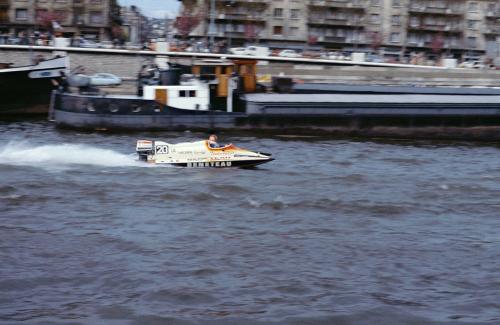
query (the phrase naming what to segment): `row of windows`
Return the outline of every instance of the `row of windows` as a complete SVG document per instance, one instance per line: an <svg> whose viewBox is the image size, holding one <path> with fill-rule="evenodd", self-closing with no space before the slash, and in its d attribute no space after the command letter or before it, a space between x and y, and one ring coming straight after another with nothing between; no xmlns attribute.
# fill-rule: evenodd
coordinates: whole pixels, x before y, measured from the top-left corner
<svg viewBox="0 0 500 325"><path fill-rule="evenodd" d="M401 0L393 0L392 2L392 6L395 7L399 7L403 4L401 4ZM371 0L370 3L373 6L380 6L381 2L381 0Z"/></svg>
<svg viewBox="0 0 500 325"><path fill-rule="evenodd" d="M451 6L460 6L460 4L458 3L446 0L412 0L411 3L412 6L428 6L434 8L448 8ZM479 2L470 2L468 6L468 10L472 12L478 11L479 7ZM282 8L274 8L274 17L283 18L284 9ZM290 9L290 18L299 18L300 13L300 9ZM489 2L487 5L487 11L495 11L496 7L496 2ZM401 7L404 3L400 0L392 0L391 7ZM370 5L375 6L380 6L382 1L380 0L370 0ZM358 0L356 1L352 1L352 5L361 5L361 2Z"/></svg>
<svg viewBox="0 0 500 325"><path fill-rule="evenodd" d="M427 7L444 9L448 9L462 10L463 8L461 3L453 1L437 0L412 0L410 4L412 8L423 8ZM479 9L480 3L478 2L469 2L467 8L469 12L478 12L480 8ZM496 10L497 4L494 2L488 2L486 5L486 10L492 12Z"/></svg>
<svg viewBox="0 0 500 325"><path fill-rule="evenodd" d="M459 24L461 20L454 22L448 19L441 18L437 18L430 16L426 18L425 24L432 25L445 25L450 23L454 23ZM347 17L336 15L332 16L326 16L326 18L335 19L345 19L355 24L361 22L361 16L355 16L355 15ZM370 14L370 23L377 24L381 22L381 18L380 14ZM391 25L401 25L401 15L391 15ZM410 26L415 27L419 25L419 17L411 17L411 21ZM480 21L474 20L468 20L468 28L472 29L477 27L477 23ZM325 16L320 16L316 15L311 17L313 19L318 19L325 18Z"/></svg>
<svg viewBox="0 0 500 325"><path fill-rule="evenodd" d="M408 37L408 41L410 44L415 43L415 44L420 43L429 43L433 41L432 37L428 34L425 38L415 34L410 34ZM457 47L461 44L459 38L447 38L443 39L445 47L450 46ZM477 37L467 37L467 45L469 48L473 48L477 47ZM398 43L401 41L401 37L400 33L391 33L390 38L390 43Z"/></svg>
<svg viewBox="0 0 500 325"><path fill-rule="evenodd" d="M461 19L445 19L441 17L437 18L432 16L428 16L423 20L418 17L410 17L410 27L417 27L422 24L428 25L460 27L461 23ZM479 20L467 20L467 28L472 29L478 29ZM401 25L401 15L391 15L391 25ZM377 24L381 22L380 15L378 14L370 14L370 23Z"/></svg>
<svg viewBox="0 0 500 325"><path fill-rule="evenodd" d="M324 18L335 19L345 19L349 18L349 20L354 24L358 24L361 20L361 16L352 15L348 17L342 13L338 13L335 15L322 16L314 15L310 17L313 19L320 19ZM370 23L375 24L379 24L381 21L381 15L375 13L370 15ZM392 25L401 25L401 15L391 15L391 21ZM273 31L273 35L283 35L283 26L274 26ZM290 35L294 35L300 29L297 27L290 27ZM471 25L477 22L469 20L468 24L470 27L468 28L477 28ZM412 19L419 19L416 17L412 17ZM433 19L433 17L429 17L429 19ZM434 23L428 23L432 25Z"/></svg>
<svg viewBox="0 0 500 325"><path fill-rule="evenodd" d="M15 19L18 20L28 20L28 9L20 8L16 9L15 10ZM103 22L103 18L102 13L98 12L90 12L89 15L89 19L90 23L101 23ZM68 12L64 10L56 10L55 9L54 14L59 17L60 20L65 20ZM48 11L47 9L37 9L35 13L35 18L38 19L42 18Z"/></svg>
<svg viewBox="0 0 500 325"><path fill-rule="evenodd" d="M180 90L179 93L179 97L196 97L196 91L194 90Z"/></svg>
<svg viewBox="0 0 500 325"><path fill-rule="evenodd" d="M433 8L440 8L444 9L448 8L453 9L461 9L461 4L459 3L450 2L445 0L431 0L425 1L421 0L419 1L411 1L412 8L423 8L427 6ZM479 11L479 2L470 2L468 6L468 12L475 12ZM284 18L284 8L274 8L273 17L276 18ZM300 9L290 9L290 13L289 18L296 19L300 18ZM487 5L487 11L492 11L492 12L496 10L496 2L489 2ZM404 3L400 0L392 0L392 7L401 7ZM381 6L381 0L371 0L371 6Z"/></svg>
<svg viewBox="0 0 500 325"><path fill-rule="evenodd" d="M427 5L433 8L447 8L460 9L457 3L450 4L446 1L442 0L433 0L435 1L419 2L412 2L412 7L422 8ZM274 12L273 14L274 18L284 18L284 8L274 8ZM288 18L295 19L300 18L300 9L290 9L290 17ZM469 2L469 12L477 12L479 9L479 3L475 2ZM493 1L488 4L487 10L492 12L496 10L496 5ZM398 7L402 6L402 0L392 0L392 7ZM379 14L372 14L372 23L377 23ZM371 0L371 4L374 6L380 6L380 0ZM280 34L279 32L274 34Z"/></svg>
<svg viewBox="0 0 500 325"><path fill-rule="evenodd" d="M452 37L442 37L443 44L442 44L444 48L449 47L460 47L465 46L468 48L476 48L478 44L477 43L477 37L467 37L464 44L460 38L451 36ZM417 45L421 46L430 44L436 40L434 35L429 34L423 35L409 33L408 38L408 43Z"/></svg>
<svg viewBox="0 0 500 325"><path fill-rule="evenodd" d="M455 2L451 2L446 0L429 0L425 1L421 0L412 0L411 3L412 7L419 7L428 6L434 8L448 8L452 7L459 8L460 4ZM468 11L473 12L477 12L479 9L479 2L470 2L468 5ZM487 5L487 11L495 11L497 4L494 2L488 2ZM392 7L398 7L402 6L402 0L392 0ZM381 6L381 0L371 0L370 3L373 6Z"/></svg>
<svg viewBox="0 0 500 325"><path fill-rule="evenodd" d="M60 3L69 3L73 2L75 3L82 4L86 1L84 0L72 0L74 1L68 0L37 0L38 3L45 3L49 2ZM103 4L103 0L87 0L88 2L89 3L93 5L98 5Z"/></svg>
<svg viewBox="0 0 500 325"><path fill-rule="evenodd" d="M282 36L284 31L283 26L273 26L273 35ZM299 27L289 27L289 31L288 35L291 36L298 36L299 32Z"/></svg>
<svg viewBox="0 0 500 325"><path fill-rule="evenodd" d="M300 9L290 9L290 18L292 19L296 19L300 18ZM274 12L273 16L276 18L283 18L284 9L282 8L274 8Z"/></svg>

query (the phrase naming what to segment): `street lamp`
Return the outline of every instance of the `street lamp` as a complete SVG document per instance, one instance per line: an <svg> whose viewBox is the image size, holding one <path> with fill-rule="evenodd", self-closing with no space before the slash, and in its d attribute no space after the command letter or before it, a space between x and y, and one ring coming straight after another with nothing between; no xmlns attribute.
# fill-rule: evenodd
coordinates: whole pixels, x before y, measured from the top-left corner
<svg viewBox="0 0 500 325"><path fill-rule="evenodd" d="M215 8L215 0L210 0L210 12L209 17L210 15L210 21L208 29L208 33L210 42L210 47L212 52L214 52L215 42L216 29L215 22L216 11Z"/></svg>

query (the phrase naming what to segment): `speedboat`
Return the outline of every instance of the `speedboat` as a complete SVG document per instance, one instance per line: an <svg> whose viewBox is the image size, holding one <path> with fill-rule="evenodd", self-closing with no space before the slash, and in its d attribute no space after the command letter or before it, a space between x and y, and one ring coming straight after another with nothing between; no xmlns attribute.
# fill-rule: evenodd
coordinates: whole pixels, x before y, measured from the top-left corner
<svg viewBox="0 0 500 325"><path fill-rule="evenodd" d="M193 168L206 167L220 168L233 167L249 168L258 165L272 161L271 154L252 151L240 148L232 144L214 148L210 144L208 140L201 141L172 144L160 141L142 140L137 140L136 151L141 161L158 164L166 164L184 167L189 167Z"/></svg>

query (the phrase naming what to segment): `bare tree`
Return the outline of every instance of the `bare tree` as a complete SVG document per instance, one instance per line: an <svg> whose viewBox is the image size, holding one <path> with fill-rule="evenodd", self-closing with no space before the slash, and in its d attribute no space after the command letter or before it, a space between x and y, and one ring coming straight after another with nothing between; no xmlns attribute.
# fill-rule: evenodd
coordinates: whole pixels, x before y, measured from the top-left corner
<svg viewBox="0 0 500 325"><path fill-rule="evenodd" d="M437 55L439 55L441 52L444 46L444 37L442 32L440 32L435 35L434 36L431 43L431 48L433 53Z"/></svg>
<svg viewBox="0 0 500 325"><path fill-rule="evenodd" d="M247 41L251 42L256 40L256 34L255 25L250 22L247 22L245 26L245 37Z"/></svg>
<svg viewBox="0 0 500 325"><path fill-rule="evenodd" d="M201 20L201 15L199 14L197 15L191 7L185 7L180 15L176 19L174 26L177 30L179 35L181 35L184 39L188 37L191 32L200 24Z"/></svg>
<svg viewBox="0 0 500 325"><path fill-rule="evenodd" d="M43 28L50 31L54 32L58 32L58 29L61 29L60 24L61 23L66 19L66 12L60 11L47 11L43 12L39 12L37 16L37 24L41 26Z"/></svg>
<svg viewBox="0 0 500 325"><path fill-rule="evenodd" d="M371 41L370 45L372 49L374 52L378 52L378 51L381 46L383 41L381 33L377 32L372 32L371 35Z"/></svg>

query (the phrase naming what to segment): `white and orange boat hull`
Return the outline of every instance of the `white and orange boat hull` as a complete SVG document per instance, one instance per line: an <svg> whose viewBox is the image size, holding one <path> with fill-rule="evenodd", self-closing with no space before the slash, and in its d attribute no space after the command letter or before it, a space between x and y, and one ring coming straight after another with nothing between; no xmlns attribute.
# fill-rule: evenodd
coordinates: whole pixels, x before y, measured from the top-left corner
<svg viewBox="0 0 500 325"><path fill-rule="evenodd" d="M212 148L207 140L187 143L171 144L162 141L138 140L136 150L141 160L151 163L158 164L167 164L181 167L196 168L224 168L233 167L248 168L272 161L271 154L256 152L240 148L232 144L227 145L219 148Z"/></svg>

